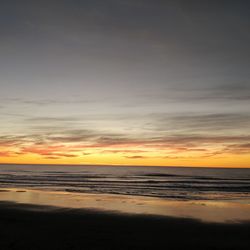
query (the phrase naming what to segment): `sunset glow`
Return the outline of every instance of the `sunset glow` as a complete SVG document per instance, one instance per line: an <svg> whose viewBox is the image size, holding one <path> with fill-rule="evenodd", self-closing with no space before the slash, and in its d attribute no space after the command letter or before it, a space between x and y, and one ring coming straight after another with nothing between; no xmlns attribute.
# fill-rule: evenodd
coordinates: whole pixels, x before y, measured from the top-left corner
<svg viewBox="0 0 250 250"><path fill-rule="evenodd" d="M250 1L242 0L48 0L0 0L0 224L3 229L0 233L0 250L26 249L39 250L77 250L81 249L102 250L141 250L146 249L191 250L250 250L250 210Z"/></svg>
<svg viewBox="0 0 250 250"><path fill-rule="evenodd" d="M7 2L0 7L4 18L1 24L0 56L0 163L92 164L172 166L228 167L250 168L250 125L249 20L249 13L239 5L236 9L232 3L224 5L179 2L129 1L108 1L105 5L95 1L84 1L80 3L59 2L50 3L43 1L26 4L17 2L13 5Z"/></svg>
<svg viewBox="0 0 250 250"><path fill-rule="evenodd" d="M205 142L198 140L196 146L194 138L192 143L182 141L180 142L172 142L172 138L166 138L164 142L162 139L151 140L145 140L145 142L126 141L123 145L121 139L119 143L114 143L107 144L107 140L104 144L91 141L87 141L84 143L56 143L48 142L43 144L23 139L20 141L7 141L1 145L1 163L15 163L58 164L88 164L131 165L172 166L190 166L219 167L223 166L230 167L249 167L249 158L250 154L244 148L245 144L241 143L234 143L208 142L210 139L205 140Z"/></svg>

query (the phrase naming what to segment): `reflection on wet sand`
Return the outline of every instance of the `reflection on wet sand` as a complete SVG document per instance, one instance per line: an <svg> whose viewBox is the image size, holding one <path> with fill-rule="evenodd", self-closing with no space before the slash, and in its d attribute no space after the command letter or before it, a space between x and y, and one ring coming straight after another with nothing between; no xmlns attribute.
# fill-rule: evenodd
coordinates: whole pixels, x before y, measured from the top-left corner
<svg viewBox="0 0 250 250"><path fill-rule="evenodd" d="M191 218L199 219L204 221L219 222L227 222L250 221L250 203L248 202L243 203L230 201L231 202L217 201L177 201L165 200L157 198L153 198L136 196L93 194L82 194L63 192L58 192L22 189L0 189L0 201L12 201L20 203L33 204L61 207L76 208L85 208L99 210L112 211L125 213L144 214L162 215L169 216Z"/></svg>

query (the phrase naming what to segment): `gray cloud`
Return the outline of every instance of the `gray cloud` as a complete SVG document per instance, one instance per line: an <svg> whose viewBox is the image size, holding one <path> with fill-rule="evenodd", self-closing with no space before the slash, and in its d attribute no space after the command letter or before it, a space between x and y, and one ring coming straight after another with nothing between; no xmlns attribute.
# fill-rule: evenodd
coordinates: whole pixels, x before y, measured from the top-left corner
<svg viewBox="0 0 250 250"><path fill-rule="evenodd" d="M0 147L4 147L5 150L2 152L2 156L7 157L30 153L53 159L51 157L55 158L64 157L76 157L80 151L84 155L89 155L88 150L94 149L104 153L123 154L125 158L135 159L146 158L143 154L150 152L158 153L162 157L180 157L179 154L189 152L198 153L203 157L207 157L218 156L226 153L235 154L245 154L249 153L249 149L250 135L217 135L179 134L157 137L134 137L129 134L101 134L97 131L91 130L73 130L69 131L63 131L61 135L51 134L33 134L27 135L5 136L0 136ZM143 150L138 148L142 146Z"/></svg>
<svg viewBox="0 0 250 250"><path fill-rule="evenodd" d="M250 135L250 113L223 113L203 114L199 113L179 114L161 114L151 114L153 121L148 126L157 131L173 131L184 132L184 133L188 131L194 133L203 133L216 134L220 133L225 134L228 130L238 134Z"/></svg>
<svg viewBox="0 0 250 250"><path fill-rule="evenodd" d="M133 156L124 156L125 158L132 159L144 159L149 157L139 155L135 155Z"/></svg>
<svg viewBox="0 0 250 250"><path fill-rule="evenodd" d="M46 123L67 122L73 122L79 120L78 118L71 116L67 117L63 116L64 117L32 117L25 120L28 123L33 123L31 122L40 123L44 123L48 124Z"/></svg>
<svg viewBox="0 0 250 250"><path fill-rule="evenodd" d="M228 146L224 148L222 152L225 153L229 153L238 154L242 155L240 154L249 154L250 152L250 143L241 143L239 144L233 144Z"/></svg>
<svg viewBox="0 0 250 250"><path fill-rule="evenodd" d="M216 154L215 150L209 151L209 147L218 146L223 152L246 152L250 134L250 89L249 58L250 54L249 17L249 2L242 0L233 1L159 0L113 0L101 1L97 0L75 1L58 0L50 1L13 0L1 2L0 45L0 106L1 112L0 145L10 148L15 146L20 150L12 153L32 152L32 147L36 147L38 154L53 158L64 156L74 155L76 150L91 148L108 153L121 153L118 148L128 148L124 155L134 157L144 155L137 147L143 146L146 150L157 151L172 150L176 152L203 152L208 155ZM55 146L69 146L61 151ZM12 154L7 151L1 155ZM50 147L50 152L46 151Z"/></svg>

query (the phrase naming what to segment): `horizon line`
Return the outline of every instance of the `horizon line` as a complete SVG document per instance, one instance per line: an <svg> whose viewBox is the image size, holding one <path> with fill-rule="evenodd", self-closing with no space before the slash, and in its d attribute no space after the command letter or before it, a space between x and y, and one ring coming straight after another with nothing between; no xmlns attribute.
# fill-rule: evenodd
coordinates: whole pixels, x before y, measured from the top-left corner
<svg viewBox="0 0 250 250"><path fill-rule="evenodd" d="M84 167L89 166L99 167L97 166L104 167L152 167L179 168L207 168L226 169L250 169L250 167L232 167L224 166L226 167L218 166L175 166L151 165L135 165L117 164L66 164L68 163L63 164L49 163L50 164L40 163L42 164L36 163L0 163L0 167L2 165L28 165L47 166L80 166Z"/></svg>

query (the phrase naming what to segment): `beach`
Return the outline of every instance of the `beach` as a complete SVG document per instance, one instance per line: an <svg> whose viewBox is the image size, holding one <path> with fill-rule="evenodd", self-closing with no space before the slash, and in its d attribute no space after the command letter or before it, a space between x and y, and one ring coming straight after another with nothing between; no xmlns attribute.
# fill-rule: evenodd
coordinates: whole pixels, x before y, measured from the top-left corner
<svg viewBox="0 0 250 250"><path fill-rule="evenodd" d="M55 0L49 1L14 0L1 2L0 13L0 237L0 250L190 250L250 250L250 59L250 1L238 0L217 1L205 0L104 0Z"/></svg>
<svg viewBox="0 0 250 250"><path fill-rule="evenodd" d="M249 235L250 225L249 170L195 169L191 168L186 169L130 167L58 166L2 165L0 169L0 250L25 249L56 249L60 250L69 249L203 249L249 249L250 243Z"/></svg>
<svg viewBox="0 0 250 250"><path fill-rule="evenodd" d="M0 188L0 201L14 202L18 204L35 205L50 207L57 207L67 209L88 209L103 212L108 212L126 214L142 215L161 216L196 219L204 222L223 223L236 223L250 221L250 204L249 200L234 201L196 200L185 201L177 200L168 200L160 198L128 195L100 194L77 193L58 191L39 190L23 188Z"/></svg>
<svg viewBox="0 0 250 250"><path fill-rule="evenodd" d="M95 211L90 209L72 209L20 204L8 202L0 202L0 222L1 226L0 235L0 249L73 249L238 249L249 249L250 240L249 237L250 223L214 223L202 222L198 220L181 218L158 216L127 214Z"/></svg>
<svg viewBox="0 0 250 250"><path fill-rule="evenodd" d="M0 222L1 226L0 239L0 249L93 249L238 249L249 249L250 242L249 235L250 227L249 204L227 207L223 204L192 202L172 202L142 197L130 197L78 194L19 189L1 189L0 196ZM233 218L233 212L239 212L240 216ZM143 207L150 213L144 212ZM133 203L136 199L137 203Z"/></svg>

